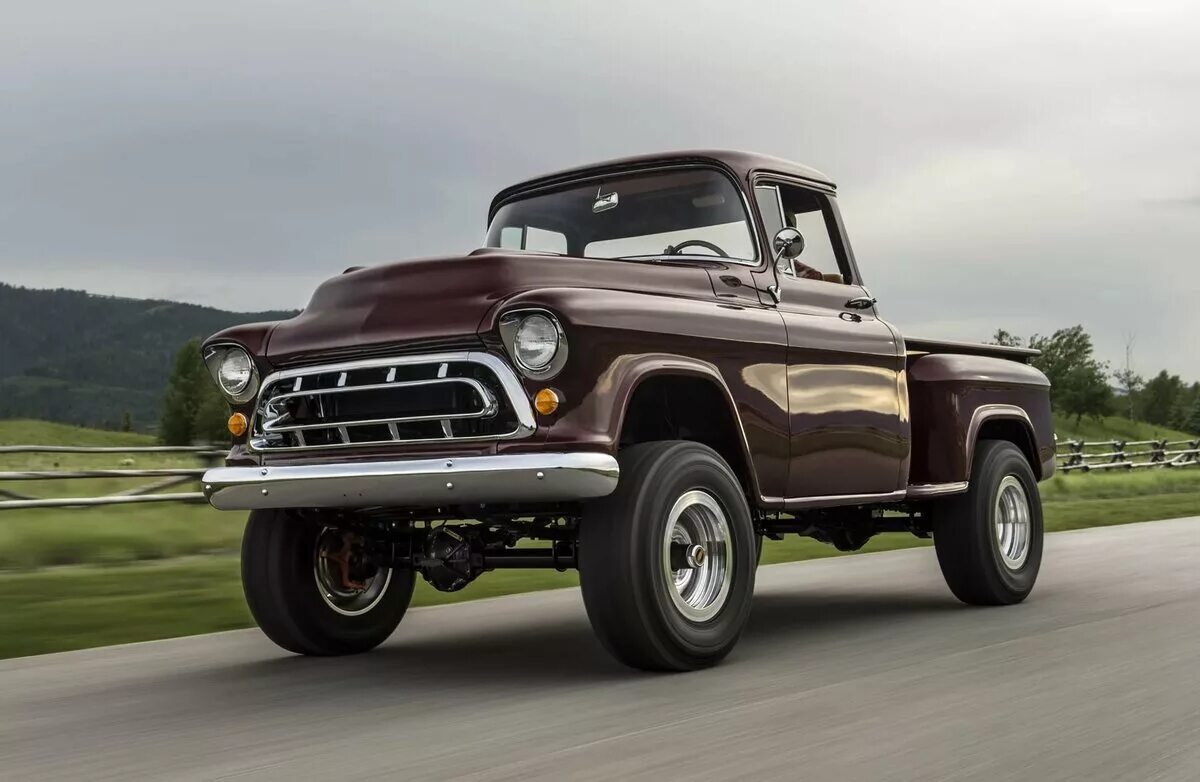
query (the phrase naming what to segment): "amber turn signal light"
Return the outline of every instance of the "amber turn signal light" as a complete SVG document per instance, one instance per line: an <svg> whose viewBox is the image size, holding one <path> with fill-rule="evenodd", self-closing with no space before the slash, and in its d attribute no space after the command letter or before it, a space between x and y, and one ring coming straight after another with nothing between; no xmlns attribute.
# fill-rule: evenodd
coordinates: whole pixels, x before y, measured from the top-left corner
<svg viewBox="0 0 1200 782"><path fill-rule="evenodd" d="M553 389L547 388L543 388L537 392L534 398L534 406L538 413L542 415L549 415L555 412L560 404L560 400L558 395Z"/></svg>
<svg viewBox="0 0 1200 782"><path fill-rule="evenodd" d="M247 431L248 423L246 416L240 412L235 412L229 418L227 423L228 429L233 436L238 437L242 436Z"/></svg>

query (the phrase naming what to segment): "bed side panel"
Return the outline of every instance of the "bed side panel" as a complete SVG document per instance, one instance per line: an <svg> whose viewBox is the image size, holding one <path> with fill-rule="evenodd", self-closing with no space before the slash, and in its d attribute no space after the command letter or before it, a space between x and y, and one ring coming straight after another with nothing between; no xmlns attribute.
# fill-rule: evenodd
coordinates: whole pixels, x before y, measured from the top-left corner
<svg viewBox="0 0 1200 782"><path fill-rule="evenodd" d="M974 447L971 423L978 411L990 412L1001 418L1018 418L991 404L1019 407L1028 418L1036 457L1032 466L1039 479L1050 477L1054 463L1054 438L1049 399L1049 382L1038 369L1017 362L991 357L950 354L929 354L911 358L907 367L912 420L913 451L909 485L968 481Z"/></svg>

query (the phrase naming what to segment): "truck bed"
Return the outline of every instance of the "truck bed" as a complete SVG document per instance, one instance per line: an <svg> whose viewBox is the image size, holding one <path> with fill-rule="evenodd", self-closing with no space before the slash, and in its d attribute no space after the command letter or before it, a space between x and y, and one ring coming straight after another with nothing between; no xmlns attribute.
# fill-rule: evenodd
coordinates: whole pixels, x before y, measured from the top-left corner
<svg viewBox="0 0 1200 782"><path fill-rule="evenodd" d="M906 352L911 357L930 354L957 354L996 357L1027 363L1034 357L1040 355L1041 351L1036 349L957 341L905 337Z"/></svg>

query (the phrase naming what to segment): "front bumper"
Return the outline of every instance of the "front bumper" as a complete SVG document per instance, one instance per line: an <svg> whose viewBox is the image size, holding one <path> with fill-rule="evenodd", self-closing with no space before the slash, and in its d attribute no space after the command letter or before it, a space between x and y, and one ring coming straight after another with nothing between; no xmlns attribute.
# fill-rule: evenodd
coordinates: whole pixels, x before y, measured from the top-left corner
<svg viewBox="0 0 1200 782"><path fill-rule="evenodd" d="M394 461L265 467L225 467L209 470L203 477L204 493L213 507L223 510L246 510L280 508L355 508L381 506L444 506L466 503L541 502L585 499L607 495L616 489L619 472L617 461L612 455L589 452L482 456Z"/></svg>

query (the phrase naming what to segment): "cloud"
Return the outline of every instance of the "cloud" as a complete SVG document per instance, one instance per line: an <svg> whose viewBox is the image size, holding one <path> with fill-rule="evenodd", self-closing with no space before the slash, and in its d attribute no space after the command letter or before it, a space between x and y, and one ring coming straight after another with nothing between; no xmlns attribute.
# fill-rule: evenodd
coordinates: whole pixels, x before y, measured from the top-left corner
<svg viewBox="0 0 1200 782"><path fill-rule="evenodd" d="M1200 180L1200 63L1192 52L1200 11L1194 4L1010 3L993 6L936 2L906 3L902 12L866 2L714 4L667 0L651 3L389 3L289 4L259 0L183 5L115 0L106 4L26 5L9 13L0 35L0 279L27 285L64 285L127 295L161 296L250 310L301 306L318 281L354 264L469 250L480 242L490 195L513 179L616 155L673 148L724 146L754 149L811 164L835 176L860 265L889 318L909 332L980 339L999 326L1024 334L1083 322L1107 358L1123 356L1123 332L1138 333L1137 368L1200 375L1177 339L1199 328L1200 265L1191 261L1200 231L1189 209Z"/></svg>

